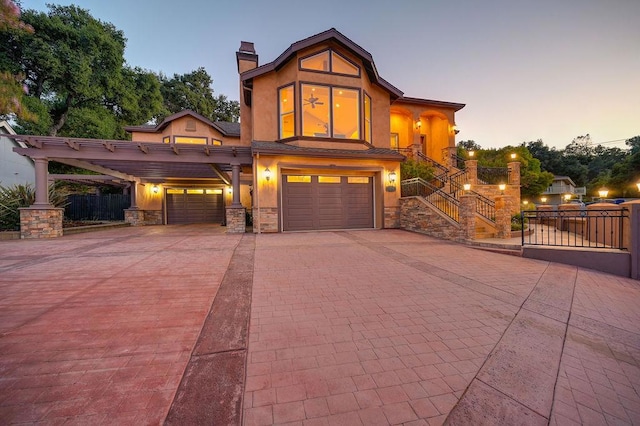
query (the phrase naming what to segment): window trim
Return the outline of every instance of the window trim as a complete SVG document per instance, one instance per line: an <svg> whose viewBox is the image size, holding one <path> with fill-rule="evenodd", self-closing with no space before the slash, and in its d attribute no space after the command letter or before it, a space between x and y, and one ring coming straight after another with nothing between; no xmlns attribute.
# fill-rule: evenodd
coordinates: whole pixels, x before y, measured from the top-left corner
<svg viewBox="0 0 640 426"><path fill-rule="evenodd" d="M296 104L297 106L296 97L296 86L295 82L291 82L277 88L276 92L278 116L278 140L288 140L293 137L297 136L297 117ZM282 89L289 87L290 85L293 89L293 116L294 120L293 127L293 135L285 138L282 137L282 120L281 122L282 114L280 104L280 93Z"/></svg>
<svg viewBox="0 0 640 426"><path fill-rule="evenodd" d="M299 100L300 112L300 134L295 134L301 138L314 138L326 140L332 140L349 142L364 141L362 131L362 123L364 119L362 115L362 109L363 89L359 87L347 86L304 81L299 81L300 91L299 89L300 96ZM303 107L304 99L302 98L303 90L303 85L319 86L328 88L329 96L329 118L330 130L328 137L312 136L304 136L304 130ZM357 115L358 127L360 130L360 134L358 139L345 138L338 138L334 137L333 98L333 89L340 89L353 90L357 92L359 98L356 103L358 107Z"/></svg>
<svg viewBox="0 0 640 426"><path fill-rule="evenodd" d="M362 140L370 144L373 144L373 107L372 98L367 91L363 89L362 100L362 110L363 108L362 117L362 123L363 127L362 132ZM368 128L369 126L369 132L370 140L366 140L366 129L367 125L366 118L366 109L365 98L369 98L369 108L370 112L369 123Z"/></svg>
<svg viewBox="0 0 640 426"><path fill-rule="evenodd" d="M173 135L172 139L172 143L174 144L178 143L185 144L182 142L176 142L177 137L178 138L195 139L204 139L205 143L203 144L189 144L192 145L209 145L209 138L205 136L201 136L183 135L179 134L177 135Z"/></svg>
<svg viewBox="0 0 640 426"><path fill-rule="evenodd" d="M332 48L327 48L322 50L316 51L312 53L298 59L298 71L311 72L325 74L331 74L340 76L344 76L354 78L361 78L361 67L356 63L342 54L338 51ZM302 66L302 61L309 58L320 54L328 51L329 55L329 71L309 69ZM333 70L333 52L341 58L355 67L357 71L357 74L351 74L335 72Z"/></svg>

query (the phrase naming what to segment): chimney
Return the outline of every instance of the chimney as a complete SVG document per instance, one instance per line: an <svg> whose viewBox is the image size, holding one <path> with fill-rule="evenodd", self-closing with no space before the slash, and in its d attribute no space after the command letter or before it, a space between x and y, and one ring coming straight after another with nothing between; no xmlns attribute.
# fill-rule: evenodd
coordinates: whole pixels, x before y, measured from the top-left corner
<svg viewBox="0 0 640 426"><path fill-rule="evenodd" d="M255 51L254 43L245 41L241 41L240 48L236 54L238 71L240 74L244 72L257 67L258 65L258 56Z"/></svg>

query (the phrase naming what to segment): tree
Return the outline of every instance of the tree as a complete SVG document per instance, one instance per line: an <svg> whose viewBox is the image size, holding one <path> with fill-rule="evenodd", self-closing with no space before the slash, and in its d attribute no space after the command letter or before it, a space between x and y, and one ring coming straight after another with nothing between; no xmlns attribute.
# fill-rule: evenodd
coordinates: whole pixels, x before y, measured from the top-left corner
<svg viewBox="0 0 640 426"><path fill-rule="evenodd" d="M21 120L17 121L19 130L25 133L103 138L124 138L123 125L146 123L161 110L160 84L153 73L125 65L123 56L126 42L124 35L111 24L95 19L86 10L73 6L62 6L48 5L48 13L28 10L23 14L23 20L35 30L31 33L4 32L0 36L0 70L24 73L24 83L29 90L29 99L25 103L39 118L37 123Z"/></svg>
<svg viewBox="0 0 640 426"><path fill-rule="evenodd" d="M170 79L161 74L159 78L161 83L161 91L164 101L165 112L157 117L158 122L166 115L176 113L186 109L196 112L212 121L226 121L237 122L239 118L239 103L235 101L229 101L225 95L214 96L211 86L213 80L202 66L195 71L181 75L176 74Z"/></svg>
<svg viewBox="0 0 640 426"><path fill-rule="evenodd" d="M27 108L24 105L23 99L27 89L21 82L22 78L20 74L15 73L5 70L6 66L0 68L0 88L0 116L5 118L12 114L24 120L35 120L36 116ZM33 33L33 28L20 20L21 11L18 4L11 0L0 0L0 34L28 34Z"/></svg>

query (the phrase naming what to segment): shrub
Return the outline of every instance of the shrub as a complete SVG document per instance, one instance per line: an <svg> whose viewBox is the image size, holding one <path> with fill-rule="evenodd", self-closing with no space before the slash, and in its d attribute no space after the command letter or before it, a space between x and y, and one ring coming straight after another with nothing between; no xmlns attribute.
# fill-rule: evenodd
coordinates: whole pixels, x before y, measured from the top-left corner
<svg viewBox="0 0 640 426"><path fill-rule="evenodd" d="M520 212L515 214L511 216L511 231L518 231L522 230L522 221ZM527 218L524 218L524 221L525 229L527 224L528 220Z"/></svg>
<svg viewBox="0 0 640 426"><path fill-rule="evenodd" d="M434 168L429 164L425 162L419 162L412 159L408 159L401 164L401 180L416 178L421 178L426 181L430 181L434 176Z"/></svg>
<svg viewBox="0 0 640 426"><path fill-rule="evenodd" d="M0 185L0 231L12 231L19 230L20 226L20 219L19 208L31 206L35 201L35 190L31 184L17 184L12 186L6 187ZM65 194L59 190L56 185L49 186L49 200L51 204L57 207L64 207L67 203L67 198Z"/></svg>

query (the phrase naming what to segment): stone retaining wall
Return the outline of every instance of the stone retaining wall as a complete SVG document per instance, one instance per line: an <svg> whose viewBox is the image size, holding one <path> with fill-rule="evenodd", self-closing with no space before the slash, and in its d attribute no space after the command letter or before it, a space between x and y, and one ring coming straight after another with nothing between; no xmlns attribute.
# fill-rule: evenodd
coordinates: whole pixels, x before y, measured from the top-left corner
<svg viewBox="0 0 640 426"><path fill-rule="evenodd" d="M255 234L259 232L264 233L278 232L278 211L277 207L263 207L259 208L253 208L253 230Z"/></svg>
<svg viewBox="0 0 640 426"><path fill-rule="evenodd" d="M426 201L419 197L405 197L400 200L400 224L401 228L442 239L458 241L462 241L466 240L465 233L461 226L454 221L440 213L428 205Z"/></svg>

